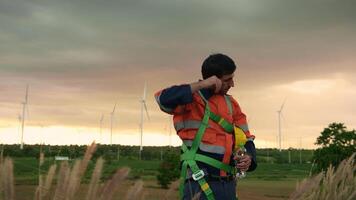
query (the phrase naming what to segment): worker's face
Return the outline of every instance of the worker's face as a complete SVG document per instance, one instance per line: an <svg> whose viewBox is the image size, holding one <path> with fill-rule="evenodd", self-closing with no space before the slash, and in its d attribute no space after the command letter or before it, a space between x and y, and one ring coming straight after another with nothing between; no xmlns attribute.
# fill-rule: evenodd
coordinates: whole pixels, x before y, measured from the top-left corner
<svg viewBox="0 0 356 200"><path fill-rule="evenodd" d="M234 73L227 75L223 75L220 79L222 82L222 84L220 92L222 94L227 94L227 93L231 87L234 87Z"/></svg>

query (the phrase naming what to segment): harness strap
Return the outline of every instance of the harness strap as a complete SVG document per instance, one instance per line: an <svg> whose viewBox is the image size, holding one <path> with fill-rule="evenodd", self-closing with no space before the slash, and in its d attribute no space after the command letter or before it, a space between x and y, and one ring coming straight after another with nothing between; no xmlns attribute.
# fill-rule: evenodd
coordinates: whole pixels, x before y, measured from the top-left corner
<svg viewBox="0 0 356 200"><path fill-rule="evenodd" d="M219 124L225 131L229 133L233 133L234 129L234 128L233 124L229 123L228 121L212 112L210 112L210 118L215 122Z"/></svg>
<svg viewBox="0 0 356 200"><path fill-rule="evenodd" d="M182 149L183 153L181 156L181 160L183 160L182 167L181 175L180 196L181 200L183 198L184 190L184 185L187 171L187 167L189 166L193 173L193 179L197 181L199 184L202 190L205 194L208 200L215 200L213 193L211 189L208 184L204 178L204 171L200 170L195 160L197 151L202 138L208 125L210 109L208 105L206 105L205 110L204 116L202 122L194 139L192 145L190 149L187 148L185 144L182 145Z"/></svg>
<svg viewBox="0 0 356 200"><path fill-rule="evenodd" d="M196 135L194 139L190 149L183 143L181 148L183 152L181 156L182 166L180 179L181 182L179 190L180 190L180 197L182 200L184 193L184 186L187 173L188 165L192 172L192 178L199 183L202 190L206 196L208 200L215 200L213 193L210 187L206 181L204 177L205 173L201 170L199 168L196 161L199 161L207 164L230 173L234 170L234 168L222 162L204 155L196 153L198 149L205 131L208 126L209 118L220 125L227 132L231 133L235 130L232 124L231 124L223 118L211 112L208 102L199 90L200 97L201 96L205 103L205 110L203 118ZM230 103L230 107L227 98L226 100L231 113L231 101Z"/></svg>
<svg viewBox="0 0 356 200"><path fill-rule="evenodd" d="M180 160L182 161L194 159L195 161L199 161L210 165L216 168L221 169L229 173L232 173L234 169L235 168L231 166L224 163L220 161L198 153L194 154L194 155L189 152L188 148L183 143L182 148L182 149L184 153L181 156ZM186 151L183 150L184 149L186 149Z"/></svg>
<svg viewBox="0 0 356 200"><path fill-rule="evenodd" d="M234 129L234 128L233 124L229 123L228 121L212 112L210 112L210 119L211 119L215 122L219 124L225 131L229 133L233 133ZM225 100L229 110L229 114L233 115L232 114L233 110L232 108L232 104L230 98L226 95L224 95ZM199 92L200 95L204 101L207 106L208 104L208 100L204 97L200 91Z"/></svg>

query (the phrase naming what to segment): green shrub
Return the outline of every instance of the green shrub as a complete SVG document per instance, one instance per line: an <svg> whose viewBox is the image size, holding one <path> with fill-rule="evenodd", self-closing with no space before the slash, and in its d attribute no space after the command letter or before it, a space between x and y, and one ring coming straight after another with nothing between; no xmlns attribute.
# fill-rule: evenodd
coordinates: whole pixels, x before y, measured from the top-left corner
<svg viewBox="0 0 356 200"><path fill-rule="evenodd" d="M163 160L160 165L158 171L159 169L159 173L157 176L158 183L160 184L162 188L168 188L168 185L173 181L178 178L179 178L180 166L180 157L178 153L172 151L168 151L163 157Z"/></svg>

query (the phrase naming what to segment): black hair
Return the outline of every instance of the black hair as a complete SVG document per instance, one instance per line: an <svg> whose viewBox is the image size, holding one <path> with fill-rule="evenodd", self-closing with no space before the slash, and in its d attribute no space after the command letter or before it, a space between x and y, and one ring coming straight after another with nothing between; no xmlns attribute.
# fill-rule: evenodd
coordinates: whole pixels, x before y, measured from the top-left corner
<svg viewBox="0 0 356 200"><path fill-rule="evenodd" d="M202 66L201 72L204 80L214 75L220 78L225 75L231 74L236 70L236 66L234 62L231 58L226 55L220 53L214 54L213 54L206 58L203 63Z"/></svg>

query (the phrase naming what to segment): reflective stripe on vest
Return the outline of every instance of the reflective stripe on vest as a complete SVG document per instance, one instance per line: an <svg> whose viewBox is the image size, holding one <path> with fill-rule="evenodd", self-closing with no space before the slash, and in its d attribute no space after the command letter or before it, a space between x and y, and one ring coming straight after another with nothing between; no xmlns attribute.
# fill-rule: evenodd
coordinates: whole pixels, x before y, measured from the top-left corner
<svg viewBox="0 0 356 200"><path fill-rule="evenodd" d="M201 123L201 121L193 120L188 120L184 121L176 122L174 125L174 127L177 132L182 129L198 129ZM209 125L208 128L210 127Z"/></svg>
<svg viewBox="0 0 356 200"><path fill-rule="evenodd" d="M205 144L201 142L199 146L199 149L206 152L212 153L221 154L223 155L225 152L225 148L222 146L213 145L209 144ZM194 141L190 140L183 140L183 143L187 146L189 147L192 146L192 142Z"/></svg>
<svg viewBox="0 0 356 200"><path fill-rule="evenodd" d="M249 131L248 125L246 124L241 124L243 125L238 125L239 129L240 128L245 132Z"/></svg>
<svg viewBox="0 0 356 200"><path fill-rule="evenodd" d="M233 115L233 110L230 98L228 97L230 96L224 95L225 99L225 101L227 105L229 112L228 114L231 115Z"/></svg>

